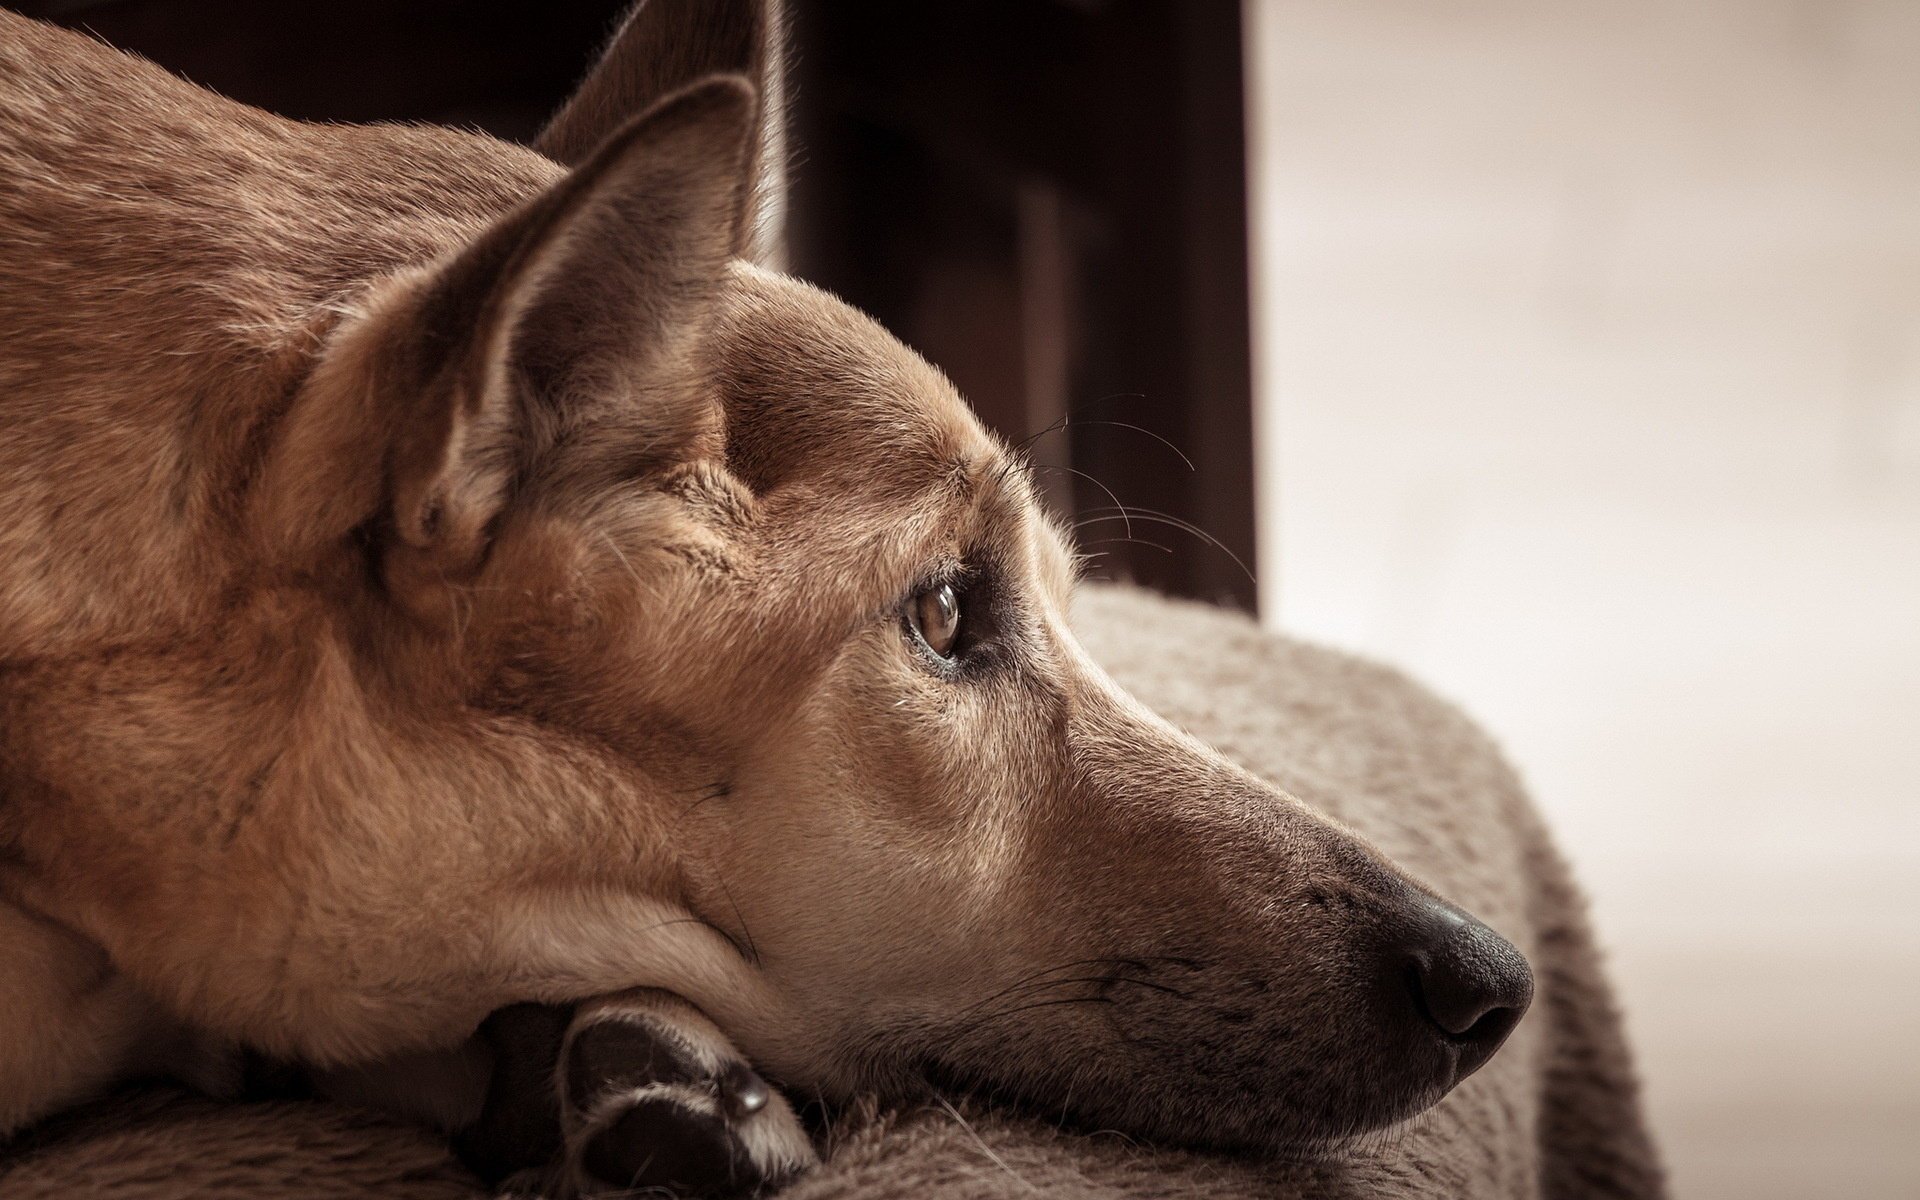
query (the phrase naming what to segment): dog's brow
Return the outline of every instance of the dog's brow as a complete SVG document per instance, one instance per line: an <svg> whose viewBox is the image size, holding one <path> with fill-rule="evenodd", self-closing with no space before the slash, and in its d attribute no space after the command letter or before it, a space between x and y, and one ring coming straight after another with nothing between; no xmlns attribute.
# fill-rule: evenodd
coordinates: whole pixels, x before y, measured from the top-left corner
<svg viewBox="0 0 1920 1200"><path fill-rule="evenodd" d="M990 493L1013 491L1015 502L1029 500L1035 495L1035 465L1024 450L1003 447L979 463L977 477L984 483L983 491Z"/></svg>
<svg viewBox="0 0 1920 1200"><path fill-rule="evenodd" d="M969 552L998 543L1006 537L1022 540L1027 536L1019 531L1048 518L1034 481L1031 463L1018 453L996 446L991 451L971 453L953 464L964 482L956 498L961 502L957 514L963 511L962 524L971 530Z"/></svg>
<svg viewBox="0 0 1920 1200"><path fill-rule="evenodd" d="M1018 522L1020 513L1034 504L1037 494L1034 488L1029 465L1003 448L996 447L991 451L969 453L954 460L955 499L958 503L958 511L965 511L964 523L977 529L1001 525L1010 520Z"/></svg>

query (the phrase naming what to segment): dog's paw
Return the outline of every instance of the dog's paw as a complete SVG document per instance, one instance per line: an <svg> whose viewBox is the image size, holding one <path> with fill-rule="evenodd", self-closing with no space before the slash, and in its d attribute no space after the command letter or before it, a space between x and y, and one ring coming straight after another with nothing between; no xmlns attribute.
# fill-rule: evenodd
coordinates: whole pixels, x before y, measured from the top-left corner
<svg viewBox="0 0 1920 1200"><path fill-rule="evenodd" d="M752 1195L779 1185L817 1161L813 1147L785 1099L756 1074L721 1032L693 1007L666 992L639 990L602 998L581 1007L568 1032L559 1071L566 1173L573 1188L583 1195L651 1189L684 1197L730 1197Z"/></svg>

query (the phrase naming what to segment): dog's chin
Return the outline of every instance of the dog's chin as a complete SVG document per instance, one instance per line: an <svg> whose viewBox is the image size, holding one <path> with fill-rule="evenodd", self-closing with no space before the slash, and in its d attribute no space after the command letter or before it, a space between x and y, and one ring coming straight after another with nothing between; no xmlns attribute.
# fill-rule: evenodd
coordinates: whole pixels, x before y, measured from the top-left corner
<svg viewBox="0 0 1920 1200"><path fill-rule="evenodd" d="M1222 1087L1216 1096L1184 1079L1170 1088L1144 1076L1101 1090L1082 1078L1072 1093L1063 1087L1057 1095L1030 1083L999 1081L928 1055L906 1077L908 1095L965 1097L1046 1124L1049 1128L1084 1134L1118 1133L1175 1149L1283 1161L1318 1161L1337 1157L1352 1146L1386 1136L1438 1103L1452 1088L1443 1084L1396 1096L1369 1095L1364 1106L1336 1103L1309 1108L1284 1095L1262 1100L1235 1086Z"/></svg>

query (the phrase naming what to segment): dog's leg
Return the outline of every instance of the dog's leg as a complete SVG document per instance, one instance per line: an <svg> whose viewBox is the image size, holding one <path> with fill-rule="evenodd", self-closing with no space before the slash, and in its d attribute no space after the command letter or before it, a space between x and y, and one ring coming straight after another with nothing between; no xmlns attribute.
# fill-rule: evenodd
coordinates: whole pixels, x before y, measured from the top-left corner
<svg viewBox="0 0 1920 1200"><path fill-rule="evenodd" d="M130 1078L164 1074L214 1095L232 1094L241 1084L243 1062L237 1048L195 1037L170 1020L111 965L105 953L89 941L14 904L0 901L0 1040L0 1137Z"/></svg>
<svg viewBox="0 0 1920 1200"><path fill-rule="evenodd" d="M784 1098L757 1075L721 1031L688 1003L666 992L641 988L591 1001L574 1010L524 1004L494 1014L481 1031L494 1053L494 1070L486 1105L477 1121L455 1143L469 1165L510 1193L563 1197L621 1194L644 1188L686 1197L750 1196L791 1177L817 1161L811 1143Z"/></svg>
<svg viewBox="0 0 1920 1200"><path fill-rule="evenodd" d="M99 948L10 904L0 903L0 1010L7 1014L0 1026L0 1136L104 1088L126 1072L132 1058L139 1053L148 1015L146 1002L113 969Z"/></svg>
<svg viewBox="0 0 1920 1200"><path fill-rule="evenodd" d="M527 1003L500 1010L487 1017L473 1042L491 1055L491 1070L477 1118L455 1135L454 1150L471 1170L507 1193L559 1191L547 1185L561 1174L557 1165L563 1161L562 1104L559 1089L559 1060L573 1011L564 1007Z"/></svg>
<svg viewBox="0 0 1920 1200"><path fill-rule="evenodd" d="M782 1182L817 1162L811 1143L785 1099L756 1073L723 1033L693 1006L668 992L640 989L594 1000L580 1007L568 1032L559 1077L567 1167L582 1192L656 1187L696 1196L746 1195Z"/></svg>

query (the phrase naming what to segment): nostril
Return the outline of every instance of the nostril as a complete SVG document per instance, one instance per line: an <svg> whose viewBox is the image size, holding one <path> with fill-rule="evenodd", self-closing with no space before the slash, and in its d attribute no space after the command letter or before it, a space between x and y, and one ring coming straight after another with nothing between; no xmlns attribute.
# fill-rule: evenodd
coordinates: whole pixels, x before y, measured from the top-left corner
<svg viewBox="0 0 1920 1200"><path fill-rule="evenodd" d="M1518 950L1488 927L1452 909L1436 906L1433 922L1424 941L1413 952L1407 981L1416 1006L1429 1023L1463 1051L1462 1074L1478 1067L1511 1033L1531 1001L1534 983L1529 965Z"/></svg>
<svg viewBox="0 0 1920 1200"><path fill-rule="evenodd" d="M1462 1034L1458 1035L1463 1041L1497 1043L1504 1040L1517 1024L1526 1009L1516 1006L1501 1006L1488 1010Z"/></svg>
<svg viewBox="0 0 1920 1200"><path fill-rule="evenodd" d="M1432 1025L1449 1037L1469 1042L1506 1036L1523 1013L1529 997L1512 996L1513 988L1501 986L1501 981L1460 974L1448 969L1454 965L1443 960L1434 964L1418 963L1409 972L1409 985L1417 1005Z"/></svg>

